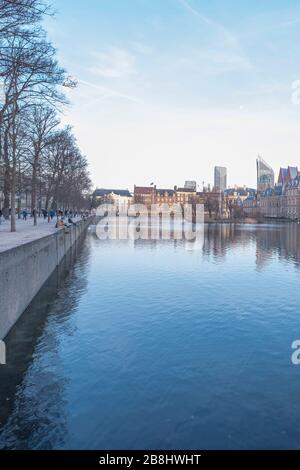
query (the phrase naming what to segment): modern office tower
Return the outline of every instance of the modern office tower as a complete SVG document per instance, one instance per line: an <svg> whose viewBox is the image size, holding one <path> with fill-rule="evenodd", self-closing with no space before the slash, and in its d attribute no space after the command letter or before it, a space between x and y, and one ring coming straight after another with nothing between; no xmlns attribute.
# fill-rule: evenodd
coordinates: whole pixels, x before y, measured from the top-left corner
<svg viewBox="0 0 300 470"><path fill-rule="evenodd" d="M224 191L227 187L227 168L225 167L215 166L214 173L214 189L218 191Z"/></svg>
<svg viewBox="0 0 300 470"><path fill-rule="evenodd" d="M274 186L274 172L272 168L259 156L258 155L257 162L257 191L258 193L262 193L264 191L269 188L273 188Z"/></svg>

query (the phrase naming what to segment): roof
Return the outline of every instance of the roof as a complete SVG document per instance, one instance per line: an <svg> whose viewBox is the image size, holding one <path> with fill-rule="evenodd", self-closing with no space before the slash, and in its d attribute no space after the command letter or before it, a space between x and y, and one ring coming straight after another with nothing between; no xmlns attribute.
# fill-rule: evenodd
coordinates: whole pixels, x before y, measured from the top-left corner
<svg viewBox="0 0 300 470"><path fill-rule="evenodd" d="M194 193L196 192L196 190L187 188L177 188L177 190L175 191L179 192Z"/></svg>
<svg viewBox="0 0 300 470"><path fill-rule="evenodd" d="M261 194L264 198L265 197L273 196L274 194L274 189L272 188L268 188Z"/></svg>
<svg viewBox="0 0 300 470"><path fill-rule="evenodd" d="M283 189L282 185L277 185L273 188L268 188L263 192L262 192L261 196L264 197L277 196L281 196L283 193Z"/></svg>
<svg viewBox="0 0 300 470"><path fill-rule="evenodd" d="M288 166L288 168L280 168L278 180L279 185L280 184L286 184L287 182L296 178L298 174L298 168L296 167Z"/></svg>
<svg viewBox="0 0 300 470"><path fill-rule="evenodd" d="M300 184L300 177L299 175L291 181L289 183L286 187L288 189L290 189L298 187Z"/></svg>
<svg viewBox="0 0 300 470"><path fill-rule="evenodd" d="M225 195L247 196L248 195L255 195L256 191L254 189L250 188L245 188L241 187L239 188L231 188L224 190Z"/></svg>
<svg viewBox="0 0 300 470"><path fill-rule="evenodd" d="M256 197L254 196L249 196L243 201L243 205L244 204L248 202L251 202L256 201Z"/></svg>
<svg viewBox="0 0 300 470"><path fill-rule="evenodd" d="M171 189L157 189L157 194L164 196L167 193L168 196L173 196L175 193L175 191Z"/></svg>
<svg viewBox="0 0 300 470"><path fill-rule="evenodd" d="M280 168L278 180L278 184L279 182L280 184L285 182L287 178L288 174L288 169L286 168Z"/></svg>
<svg viewBox="0 0 300 470"><path fill-rule="evenodd" d="M292 179L296 178L298 174L298 169L297 167L293 167L289 166L288 169L289 174L289 178Z"/></svg>
<svg viewBox="0 0 300 470"><path fill-rule="evenodd" d="M282 186L280 186L276 185L274 188L274 194L278 196L282 195L283 190Z"/></svg>
<svg viewBox="0 0 300 470"><path fill-rule="evenodd" d="M95 196L98 197L103 197L108 196L112 194L123 197L131 197L131 193L127 190L109 189L96 189L94 193Z"/></svg>

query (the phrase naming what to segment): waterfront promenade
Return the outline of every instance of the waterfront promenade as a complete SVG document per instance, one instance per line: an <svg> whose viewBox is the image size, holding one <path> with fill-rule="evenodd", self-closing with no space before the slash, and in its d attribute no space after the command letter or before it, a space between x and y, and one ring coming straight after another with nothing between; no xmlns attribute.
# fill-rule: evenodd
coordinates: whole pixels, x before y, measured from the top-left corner
<svg viewBox="0 0 300 470"><path fill-rule="evenodd" d="M48 220L44 220L43 218L38 218L38 225L34 227L32 218L28 218L27 221L21 220L16 221L17 230L14 234L10 232L10 221L5 221L0 224L0 253L5 251L38 239L54 233L59 229L55 228L56 222L56 216L53 220L48 223ZM73 219L74 222L81 220L81 216Z"/></svg>
<svg viewBox="0 0 300 470"><path fill-rule="evenodd" d="M0 237L0 285L5 294L2 298L0 309L0 339L4 338L28 306L35 296L69 251L86 230L91 219L73 219L75 223L69 225L67 229L61 230L55 228L56 220L49 223L41 218L37 227L33 227L33 220L18 221L17 233L9 233L9 223L1 226Z"/></svg>

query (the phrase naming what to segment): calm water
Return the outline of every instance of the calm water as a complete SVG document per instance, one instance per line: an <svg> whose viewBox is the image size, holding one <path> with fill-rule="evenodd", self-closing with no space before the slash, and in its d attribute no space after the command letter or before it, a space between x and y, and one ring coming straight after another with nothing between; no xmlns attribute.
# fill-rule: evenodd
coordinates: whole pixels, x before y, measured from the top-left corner
<svg viewBox="0 0 300 470"><path fill-rule="evenodd" d="M205 244L202 251L190 251L180 242L169 241L147 242L124 242L100 241L92 234L88 235L83 245L74 253L75 261L67 260L53 276L7 338L8 366L0 368L0 448L66 449L199 448L243 449L248 448L300 448L300 368L291 364L291 342L300 338L299 295L300 273L300 229L297 225L224 226L206 227Z"/></svg>

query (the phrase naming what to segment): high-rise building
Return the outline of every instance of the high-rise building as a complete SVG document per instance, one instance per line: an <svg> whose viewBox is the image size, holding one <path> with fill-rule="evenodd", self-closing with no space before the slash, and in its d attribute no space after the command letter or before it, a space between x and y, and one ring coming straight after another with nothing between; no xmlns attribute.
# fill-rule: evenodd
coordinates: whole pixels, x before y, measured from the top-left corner
<svg viewBox="0 0 300 470"><path fill-rule="evenodd" d="M269 188L273 188L274 186L274 172L272 168L259 156L258 155L257 162L257 192L260 193L264 191Z"/></svg>
<svg viewBox="0 0 300 470"><path fill-rule="evenodd" d="M214 189L218 191L224 191L227 187L227 168L225 167L215 166L214 173Z"/></svg>

